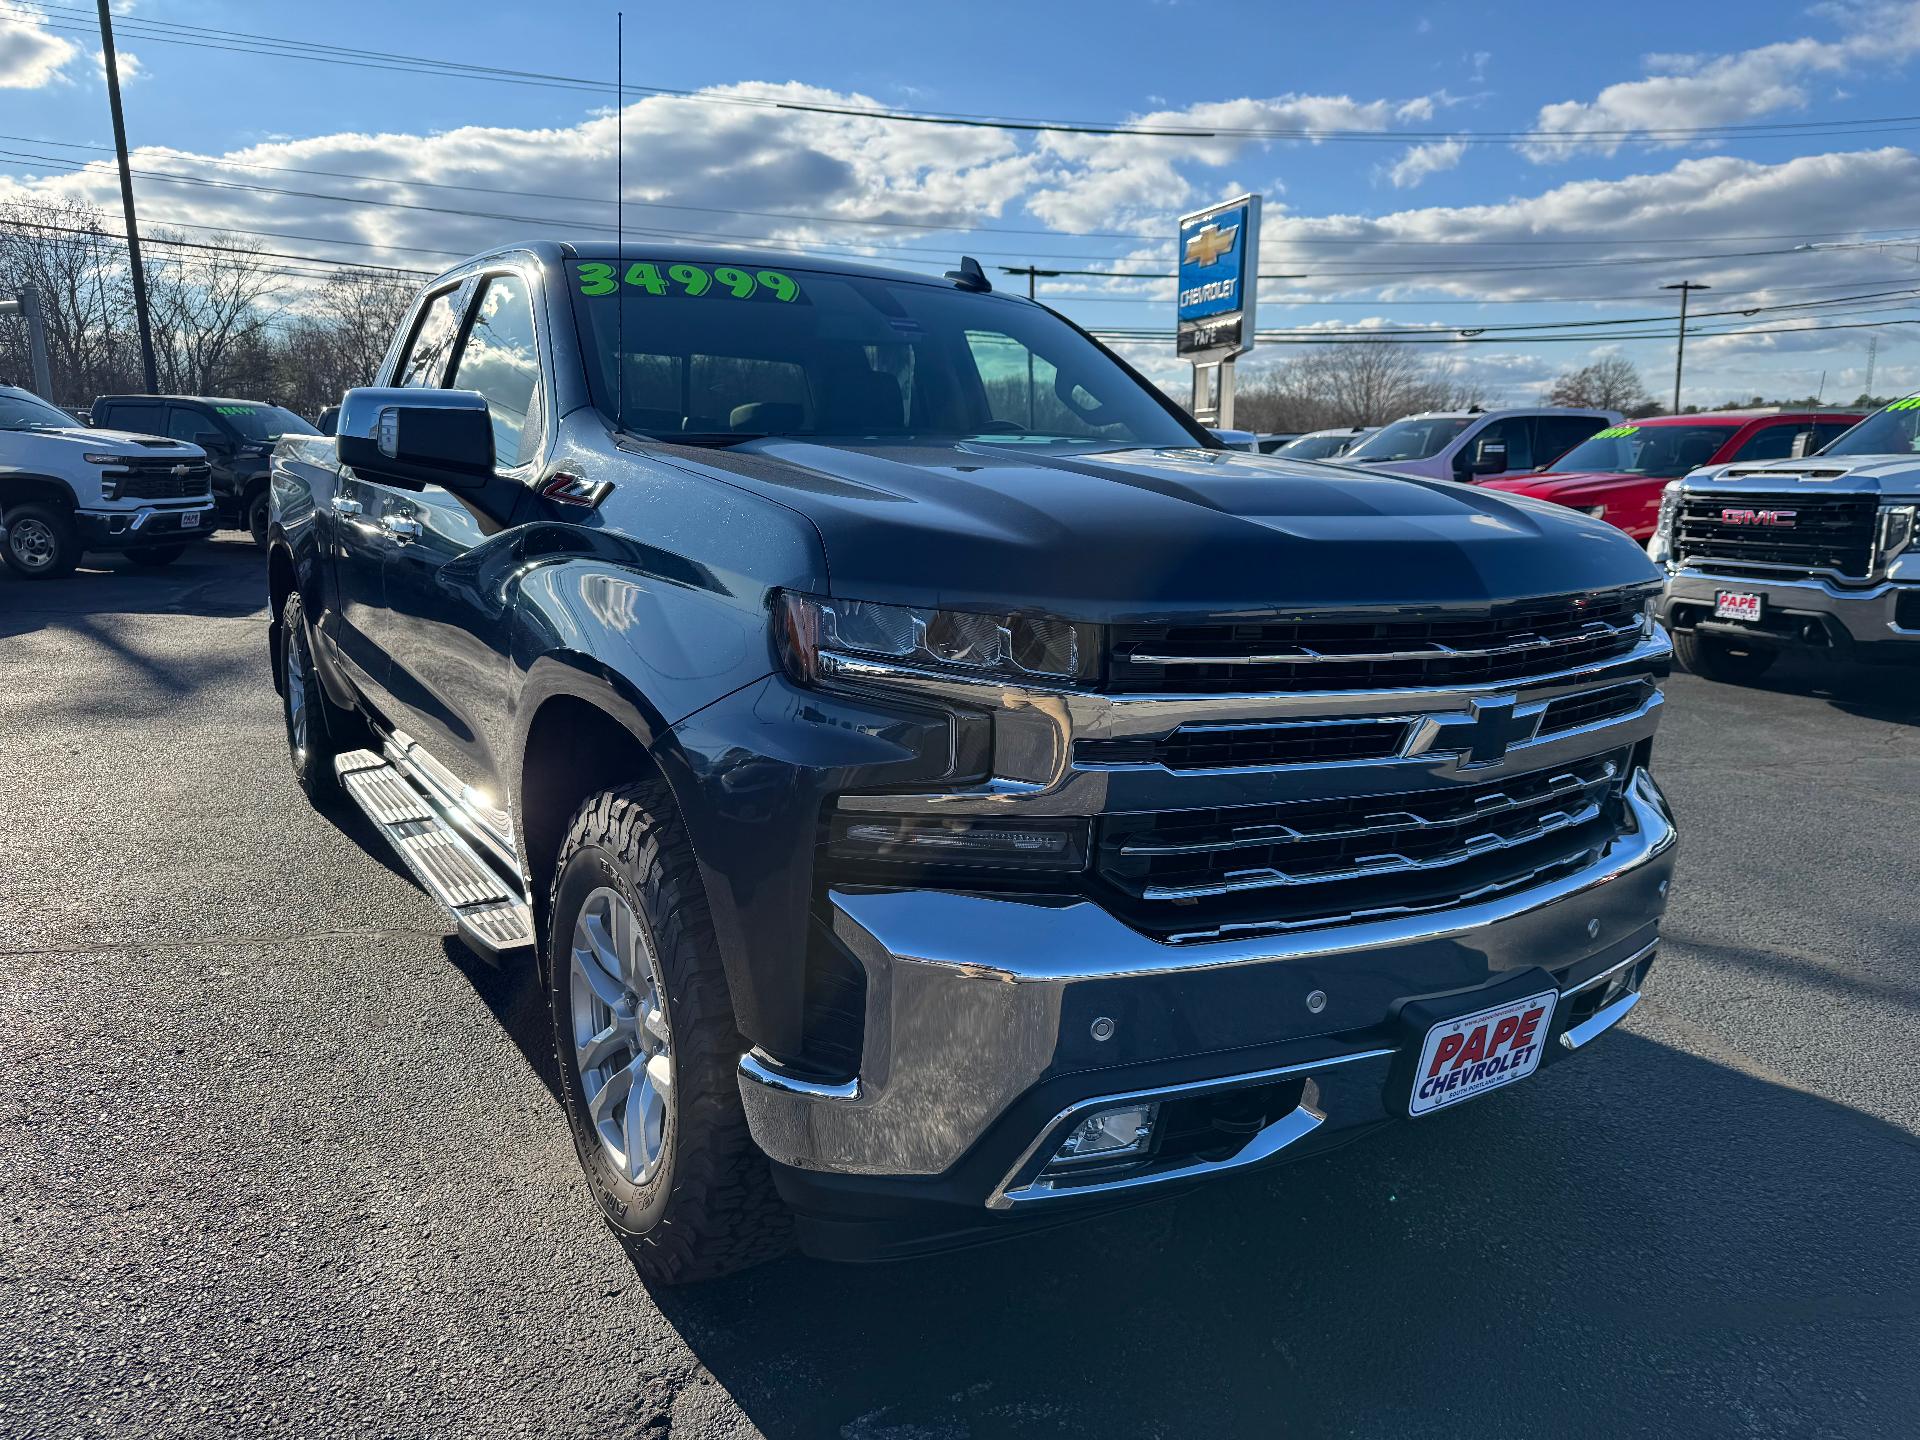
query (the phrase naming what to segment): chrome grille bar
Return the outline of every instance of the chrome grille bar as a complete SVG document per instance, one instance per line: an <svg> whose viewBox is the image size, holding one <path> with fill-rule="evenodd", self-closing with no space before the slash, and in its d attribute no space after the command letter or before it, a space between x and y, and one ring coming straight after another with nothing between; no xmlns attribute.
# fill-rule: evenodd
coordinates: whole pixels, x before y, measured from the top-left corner
<svg viewBox="0 0 1920 1440"><path fill-rule="evenodd" d="M1241 655L1223 654L1160 654L1134 653L1128 657L1134 663L1169 666L1192 665L1344 664L1441 659L1469 659L1492 658L1569 646L1594 639L1618 639L1639 634L1642 628L1638 621L1617 625L1595 620L1566 637L1550 638L1525 634L1513 642L1494 647L1463 649L1433 641L1416 650L1357 652L1329 652L1301 646L1284 651Z"/></svg>

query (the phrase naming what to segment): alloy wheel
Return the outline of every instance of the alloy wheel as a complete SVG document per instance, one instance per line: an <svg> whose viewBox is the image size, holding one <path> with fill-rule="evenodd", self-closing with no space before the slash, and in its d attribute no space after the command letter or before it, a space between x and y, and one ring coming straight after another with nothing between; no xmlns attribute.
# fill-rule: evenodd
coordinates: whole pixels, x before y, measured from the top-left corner
<svg viewBox="0 0 1920 1440"><path fill-rule="evenodd" d="M647 931L624 896L603 886L589 894L575 923L570 958L570 994L576 1062L589 1116L609 1160L630 1183L640 1184L652 1178L666 1156L671 1120L674 1074L670 1028L658 963Z"/></svg>
<svg viewBox="0 0 1920 1440"><path fill-rule="evenodd" d="M302 638L291 633L286 636L284 645L283 680L287 710L288 739L296 765L304 762L308 747L309 709L305 667L302 663Z"/></svg>

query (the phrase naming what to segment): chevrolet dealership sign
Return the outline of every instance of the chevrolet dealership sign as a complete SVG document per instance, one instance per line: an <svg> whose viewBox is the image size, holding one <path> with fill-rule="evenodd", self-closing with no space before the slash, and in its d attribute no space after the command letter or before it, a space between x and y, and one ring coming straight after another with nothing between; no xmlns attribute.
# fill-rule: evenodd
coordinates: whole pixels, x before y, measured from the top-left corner
<svg viewBox="0 0 1920 1440"><path fill-rule="evenodd" d="M1254 335L1259 225L1261 197L1249 194L1182 218L1179 227L1177 346L1179 355L1203 362L1225 359L1251 350Z"/></svg>

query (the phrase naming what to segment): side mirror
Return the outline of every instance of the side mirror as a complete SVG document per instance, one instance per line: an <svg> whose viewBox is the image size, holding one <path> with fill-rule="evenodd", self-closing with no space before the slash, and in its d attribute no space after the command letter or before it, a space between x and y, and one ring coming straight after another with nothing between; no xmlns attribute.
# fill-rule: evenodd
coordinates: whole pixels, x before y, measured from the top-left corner
<svg viewBox="0 0 1920 1440"><path fill-rule="evenodd" d="M1508 448L1503 440L1481 440L1475 445L1468 472L1474 476L1497 475L1505 472L1508 467Z"/></svg>
<svg viewBox="0 0 1920 1440"><path fill-rule="evenodd" d="M496 476L492 424L484 398L476 392L413 388L367 388L350 389L342 398L336 437L340 461L366 478L416 491L435 484L453 492L484 489Z"/></svg>
<svg viewBox="0 0 1920 1440"><path fill-rule="evenodd" d="M231 449L223 433L216 431L201 431L194 434L193 443L211 454L223 453Z"/></svg>
<svg viewBox="0 0 1920 1440"><path fill-rule="evenodd" d="M1809 429L1800 431L1793 437L1790 450L1790 458L1796 459L1803 458L1812 453L1815 447L1813 443L1813 431Z"/></svg>

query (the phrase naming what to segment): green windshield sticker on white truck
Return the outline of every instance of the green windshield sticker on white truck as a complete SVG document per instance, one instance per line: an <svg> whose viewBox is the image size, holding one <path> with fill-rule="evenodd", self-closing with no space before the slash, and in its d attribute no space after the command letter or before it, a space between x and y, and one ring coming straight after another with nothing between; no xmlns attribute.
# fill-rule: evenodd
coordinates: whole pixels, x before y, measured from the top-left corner
<svg viewBox="0 0 1920 1440"><path fill-rule="evenodd" d="M601 262L582 262L577 265L578 293L591 297L610 295L623 290L654 296L716 296L739 300L762 299L785 303L800 297L800 285L790 276L773 270L748 270L730 266L709 268L687 263L673 263L663 268L655 262L641 261L628 266L623 277L616 279L616 266Z"/></svg>
<svg viewBox="0 0 1920 1440"><path fill-rule="evenodd" d="M1606 439L1623 438L1635 434L1640 427L1633 425L1622 425L1602 429L1589 438L1598 439Z"/></svg>

